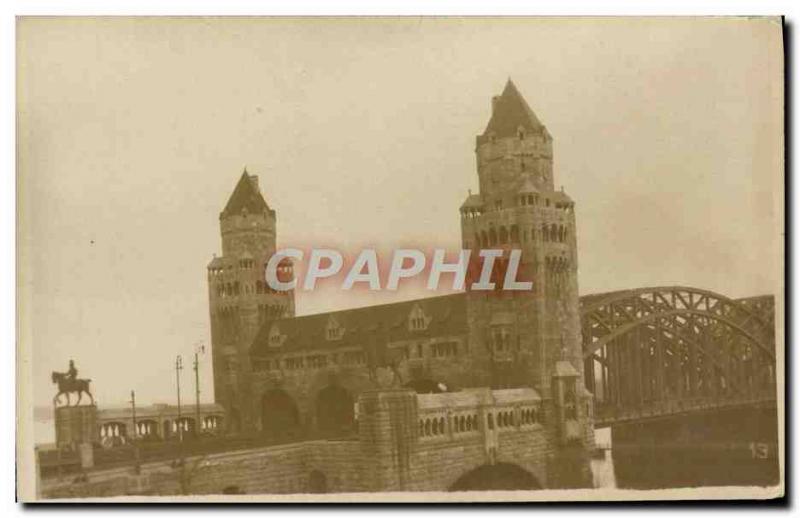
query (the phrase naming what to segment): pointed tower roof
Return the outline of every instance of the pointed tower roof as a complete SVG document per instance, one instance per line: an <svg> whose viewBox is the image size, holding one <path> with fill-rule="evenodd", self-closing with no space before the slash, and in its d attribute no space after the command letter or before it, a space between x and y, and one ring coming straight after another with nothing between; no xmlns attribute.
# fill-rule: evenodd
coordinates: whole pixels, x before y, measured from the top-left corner
<svg viewBox="0 0 800 518"><path fill-rule="evenodd" d="M544 126L538 119L525 100L511 79L509 78L501 95L493 98L491 118L482 136L487 136L492 133L498 138L516 136L518 128L522 127L529 132L540 132Z"/></svg>
<svg viewBox="0 0 800 518"><path fill-rule="evenodd" d="M248 175L247 170L245 169L227 203L221 215L223 216L240 213L244 207L249 213L253 214L271 211L257 186L257 176Z"/></svg>

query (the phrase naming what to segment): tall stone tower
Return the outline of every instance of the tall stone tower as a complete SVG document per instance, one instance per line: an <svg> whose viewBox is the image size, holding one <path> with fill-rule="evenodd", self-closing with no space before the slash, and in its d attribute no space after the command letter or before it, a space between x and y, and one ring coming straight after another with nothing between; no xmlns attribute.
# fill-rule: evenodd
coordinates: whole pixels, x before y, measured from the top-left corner
<svg viewBox="0 0 800 518"><path fill-rule="evenodd" d="M461 208L462 245L477 254L477 249L503 249L506 260L511 249L521 249L522 255L520 269L527 280L533 281L533 291L471 291L469 295L469 314L474 340L475 370L485 374L485 382L495 387L532 386L546 396L550 394L553 374L559 361L568 361L580 375L583 369L578 301L576 233L574 203L563 191L554 189L553 158L553 139L519 92L510 78L501 95L493 98L491 118L484 132L475 139L480 193L469 195Z"/></svg>
<svg viewBox="0 0 800 518"><path fill-rule="evenodd" d="M259 189L257 176L248 174L245 169L219 218L222 241L222 256L215 256L207 268L209 294L215 401L225 407L228 421L228 430L234 432L254 428L255 403L250 386L251 367L248 350L261 323L270 318L294 316L294 292L276 292L270 289L265 280L265 265L276 249L276 213L267 204Z"/></svg>

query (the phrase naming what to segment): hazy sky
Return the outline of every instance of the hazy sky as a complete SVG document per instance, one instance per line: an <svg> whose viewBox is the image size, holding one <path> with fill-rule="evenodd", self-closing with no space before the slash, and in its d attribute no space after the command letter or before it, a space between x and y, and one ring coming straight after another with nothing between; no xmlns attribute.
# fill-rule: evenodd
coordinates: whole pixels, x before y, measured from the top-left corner
<svg viewBox="0 0 800 518"><path fill-rule="evenodd" d="M703 287L734 297L776 292L780 288L780 198L781 63L779 25L765 20L555 20L517 19L289 20L241 18L223 19L24 19L18 25L20 325L24 347L33 347L34 402L47 405L54 392L48 374L75 359L82 377L90 377L100 405L123 403L134 388L141 403L174 402L174 356L210 339L205 265L220 248L218 216L244 167L260 177L263 194L278 214L278 245L303 242L349 249L366 243L391 247L417 243L459 247L459 207L469 189L477 190L473 141L489 121L490 97L499 93L510 75L554 138L555 179L577 202L580 293L669 284ZM343 295L331 289L298 298L298 312L307 313L390 300L389 294ZM203 361L202 399L211 399L210 356ZM183 391L191 393L189 358L185 358Z"/></svg>

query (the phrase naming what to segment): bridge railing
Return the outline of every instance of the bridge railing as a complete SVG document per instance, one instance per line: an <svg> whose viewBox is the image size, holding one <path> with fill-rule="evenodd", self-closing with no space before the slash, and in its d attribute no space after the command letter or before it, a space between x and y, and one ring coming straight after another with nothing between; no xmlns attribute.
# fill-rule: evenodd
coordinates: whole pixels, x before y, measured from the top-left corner
<svg viewBox="0 0 800 518"><path fill-rule="evenodd" d="M454 408L431 408L420 410L418 415L419 437L421 441L450 438L450 439L485 433L487 429L501 432L513 430L526 430L542 424L543 415L540 400L529 400L507 404Z"/></svg>
<svg viewBox="0 0 800 518"><path fill-rule="evenodd" d="M137 441L118 446L106 448L96 444L93 451L94 469L109 469L159 461L169 462L178 466L182 458L191 457L258 448L284 445L315 440L356 440L357 436L353 433L297 430L294 434L278 437L261 434L233 435L210 437L187 437L182 441L163 441L153 442ZM76 450L40 450L38 459L42 478L46 478L80 472L80 456Z"/></svg>

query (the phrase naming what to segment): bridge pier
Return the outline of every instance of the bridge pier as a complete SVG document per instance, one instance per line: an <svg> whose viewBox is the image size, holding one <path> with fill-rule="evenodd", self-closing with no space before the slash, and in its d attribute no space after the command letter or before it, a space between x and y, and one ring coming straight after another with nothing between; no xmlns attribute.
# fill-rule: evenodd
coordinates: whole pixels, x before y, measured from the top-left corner
<svg viewBox="0 0 800 518"><path fill-rule="evenodd" d="M631 423L613 425L611 429L614 469L618 487L639 489L734 485L773 485L779 481L777 422L777 414L775 405L714 410Z"/></svg>

